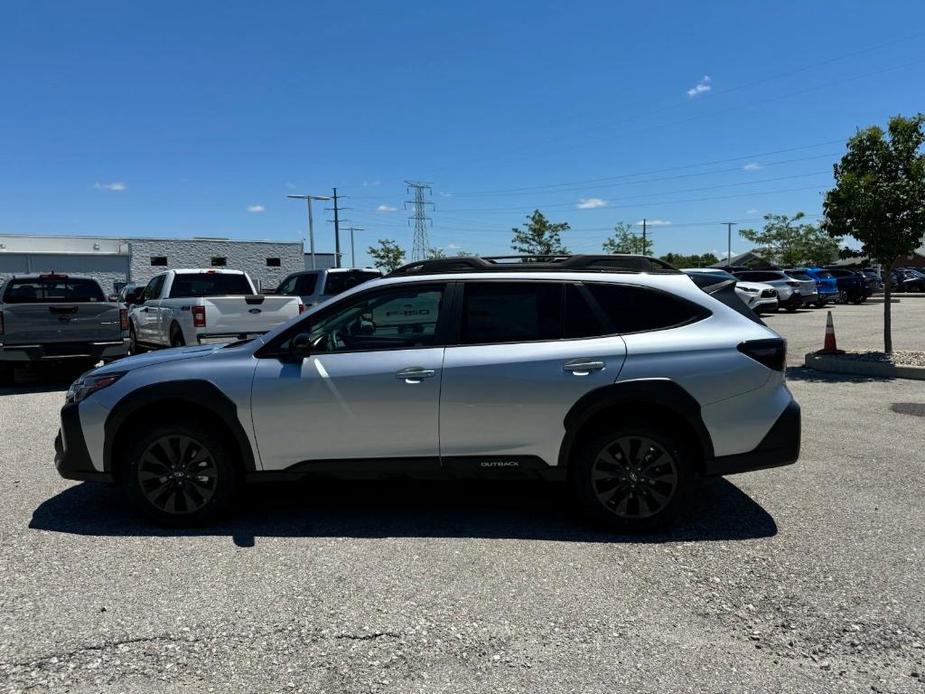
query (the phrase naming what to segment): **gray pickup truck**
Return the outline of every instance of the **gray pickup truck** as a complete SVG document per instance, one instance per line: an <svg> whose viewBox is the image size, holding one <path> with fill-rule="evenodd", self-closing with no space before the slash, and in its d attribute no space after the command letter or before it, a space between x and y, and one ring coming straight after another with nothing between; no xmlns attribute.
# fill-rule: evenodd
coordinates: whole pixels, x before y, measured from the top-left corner
<svg viewBox="0 0 925 694"><path fill-rule="evenodd" d="M110 361L126 355L128 348L128 318L126 309L116 302L110 301L94 279L56 274L42 274L12 277L0 285L0 384L11 384L14 366L64 361L82 362L87 368L101 360Z"/></svg>

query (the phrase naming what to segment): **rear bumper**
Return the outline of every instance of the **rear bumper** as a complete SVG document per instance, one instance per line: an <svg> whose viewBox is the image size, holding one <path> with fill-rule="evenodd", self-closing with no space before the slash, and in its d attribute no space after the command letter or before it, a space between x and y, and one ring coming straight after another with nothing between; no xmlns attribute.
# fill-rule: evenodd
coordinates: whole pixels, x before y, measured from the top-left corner
<svg viewBox="0 0 925 694"><path fill-rule="evenodd" d="M708 476L725 475L792 464L799 458L801 435L801 416L800 407L796 401L791 401L756 448L747 453L718 457L704 462L704 474Z"/></svg>
<svg viewBox="0 0 925 694"><path fill-rule="evenodd" d="M128 339L80 343L56 343L21 345L0 345L0 362L15 362L22 363L79 359L109 360L127 356L128 352Z"/></svg>
<svg viewBox="0 0 925 694"><path fill-rule="evenodd" d="M78 411L79 403L65 404L61 411L61 427L55 439L55 465L58 472L63 478L71 480L113 482L113 476L109 473L100 472L94 468L87 448L80 423Z"/></svg>

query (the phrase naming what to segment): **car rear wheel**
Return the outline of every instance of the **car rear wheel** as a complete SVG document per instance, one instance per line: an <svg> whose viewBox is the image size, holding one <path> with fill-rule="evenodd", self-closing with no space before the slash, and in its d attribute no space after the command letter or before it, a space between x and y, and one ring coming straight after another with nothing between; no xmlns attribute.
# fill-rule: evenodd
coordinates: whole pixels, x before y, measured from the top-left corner
<svg viewBox="0 0 925 694"><path fill-rule="evenodd" d="M129 451L121 471L120 481L132 506L157 523L174 526L193 526L207 523L226 510L235 496L239 477L230 451L219 436L208 430L177 422L154 427L150 432L139 438Z"/></svg>
<svg viewBox="0 0 925 694"><path fill-rule="evenodd" d="M0 364L0 387L6 387L14 385L14 367L10 364Z"/></svg>
<svg viewBox="0 0 925 694"><path fill-rule="evenodd" d="M175 323L171 326L170 337L170 343L171 347L181 347L186 345L182 331L178 325Z"/></svg>
<svg viewBox="0 0 925 694"><path fill-rule="evenodd" d="M572 473L575 493L583 509L591 518L617 532L634 533L658 530L671 523L683 503L689 483L690 467L687 454L667 431L640 424L623 426L613 432L597 436L580 449Z"/></svg>

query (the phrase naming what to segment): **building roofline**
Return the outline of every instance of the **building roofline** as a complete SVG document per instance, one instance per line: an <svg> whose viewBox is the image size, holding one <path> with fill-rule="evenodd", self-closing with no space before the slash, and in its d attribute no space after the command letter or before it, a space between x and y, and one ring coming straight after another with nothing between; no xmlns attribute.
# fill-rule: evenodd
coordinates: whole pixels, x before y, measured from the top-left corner
<svg viewBox="0 0 925 694"><path fill-rule="evenodd" d="M136 241L191 241L214 242L277 244L302 245L302 241L292 241L265 239L241 239L225 237L171 237L137 236L99 235L51 234L28 234L0 233L0 237L5 237L27 239L77 239L131 242Z"/></svg>

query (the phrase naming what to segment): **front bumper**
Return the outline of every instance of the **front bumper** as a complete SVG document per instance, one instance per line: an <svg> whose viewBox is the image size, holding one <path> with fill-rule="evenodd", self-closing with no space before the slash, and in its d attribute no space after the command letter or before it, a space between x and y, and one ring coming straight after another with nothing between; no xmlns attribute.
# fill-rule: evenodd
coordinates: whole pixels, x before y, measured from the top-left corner
<svg viewBox="0 0 925 694"><path fill-rule="evenodd" d="M110 473L100 472L94 468L88 451L81 427L78 410L79 403L68 403L61 409L61 427L55 439L55 465L58 472L63 478L71 480L113 482L113 477Z"/></svg>
<svg viewBox="0 0 925 694"><path fill-rule="evenodd" d="M0 362L30 363L77 359L111 360L127 356L130 341L126 338L117 340L80 343L57 343L14 345L0 345Z"/></svg>
<svg viewBox="0 0 925 694"><path fill-rule="evenodd" d="M718 457L704 462L704 474L708 476L725 475L792 464L799 458L801 435L801 415L799 403L791 401L756 448L747 453Z"/></svg>

